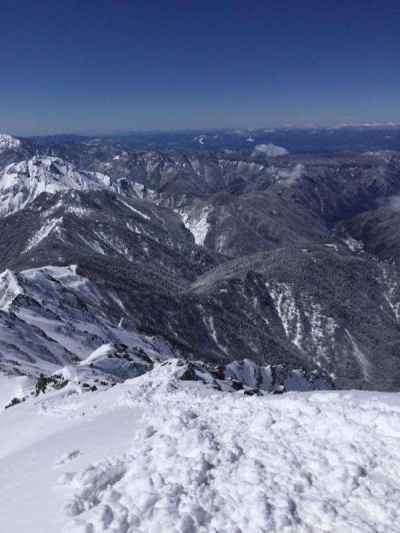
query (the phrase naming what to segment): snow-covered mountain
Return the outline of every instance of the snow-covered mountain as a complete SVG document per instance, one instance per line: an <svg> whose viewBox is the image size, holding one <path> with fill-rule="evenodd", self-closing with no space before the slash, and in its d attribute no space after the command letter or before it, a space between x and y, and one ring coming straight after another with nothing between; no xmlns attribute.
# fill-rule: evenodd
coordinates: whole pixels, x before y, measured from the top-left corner
<svg viewBox="0 0 400 533"><path fill-rule="evenodd" d="M7 150L14 150L18 149L21 145L21 141L18 139L10 135L4 134L0 134L0 152L3 152Z"/></svg>
<svg viewBox="0 0 400 533"><path fill-rule="evenodd" d="M161 340L140 335L129 318L117 296L111 291L100 291L92 282L76 273L76 267L49 267L28 270L17 273L5 271L0 277L0 370L8 374L37 376L41 373L48 375L67 365L74 365L87 358L95 350L107 343L125 344L129 350L141 350L151 359L162 359L171 354L168 345Z"/></svg>
<svg viewBox="0 0 400 533"><path fill-rule="evenodd" d="M388 160L367 154L327 158L289 155L269 161L256 162L243 155L145 152L116 144L89 144L69 143L34 146L41 155L17 159L32 148L21 141L16 162L7 164L0 177L0 271L10 270L15 273L52 266L63 268L76 264L78 273L99 288L102 295L110 291L120 300L127 320L144 333L167 339L176 355L225 365L235 360L251 359L261 366L284 365L291 369L327 372L337 386L394 389L398 386L397 359L393 357L398 345L398 318L399 292L398 269L393 259L400 246L396 237L397 212L395 198L400 192L400 159L394 152ZM120 321L113 308L104 320ZM368 321L360 317L359 308L367 309ZM348 287L357 288L352 298L346 297ZM106 338L95 348L114 340ZM64 352L56 353L61 362Z"/></svg>
<svg viewBox="0 0 400 533"><path fill-rule="evenodd" d="M51 194L59 191L72 189L85 190L112 188L111 181L109 177L100 173L83 172L78 170L70 163L56 157L49 157L35 156L31 159L10 164L0 173L0 216L4 216L24 208L42 193L46 192Z"/></svg>
<svg viewBox="0 0 400 533"><path fill-rule="evenodd" d="M50 384L73 382L88 388L113 385L118 382L135 377L152 370L154 364L175 357L170 345L161 338L139 333L126 308L116 292L99 288L92 282L77 273L76 266L64 267L45 267L16 273L6 270L0 277L0 372L13 377L24 376L36 378L41 375L48 376ZM288 369L281 365L270 366L260 366L249 360L217 366L201 362L180 364L177 376L183 380L207 384L218 390L239 390L244 388L253 393L292 390L309 390L332 387L332 381L320 372L307 372L302 369ZM16 399L21 400L27 397L21 392L6 398L2 407Z"/></svg>
<svg viewBox="0 0 400 533"><path fill-rule="evenodd" d="M259 144L255 146L252 153L252 157L256 157L262 155L268 158L272 158L286 155L289 153L286 148L269 143L270 144Z"/></svg>

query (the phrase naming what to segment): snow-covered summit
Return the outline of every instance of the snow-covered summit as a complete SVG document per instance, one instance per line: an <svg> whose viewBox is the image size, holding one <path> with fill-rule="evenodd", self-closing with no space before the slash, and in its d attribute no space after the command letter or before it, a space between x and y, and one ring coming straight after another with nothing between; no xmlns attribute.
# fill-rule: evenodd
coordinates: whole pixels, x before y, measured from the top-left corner
<svg viewBox="0 0 400 533"><path fill-rule="evenodd" d="M110 187L111 181L109 177L101 173L80 171L72 164L58 157L42 156L35 156L30 159L10 164L0 174L0 216L4 216L22 209L43 192L51 193L71 189L90 190Z"/></svg>
<svg viewBox="0 0 400 533"><path fill-rule="evenodd" d="M7 150L13 150L18 149L21 145L21 141L18 139L10 135L6 134L0 134L0 153Z"/></svg>
<svg viewBox="0 0 400 533"><path fill-rule="evenodd" d="M266 157L277 157L286 155L289 153L287 149L283 147L275 145L270 143L271 144L259 144L255 146L252 155L254 157L262 155Z"/></svg>
<svg viewBox="0 0 400 533"><path fill-rule="evenodd" d="M398 501L400 467L400 400L398 394L339 392L294 393L287 395L253 397L215 391L188 383L181 386L174 378L176 367L164 365L144 375L108 389L82 394L73 384L38 396L0 413L0 484L3 490L2 521L7 531L39 533L123 532L214 533L220 532L273 533L372 532L395 533L400 517ZM13 383L20 388L25 383Z"/></svg>

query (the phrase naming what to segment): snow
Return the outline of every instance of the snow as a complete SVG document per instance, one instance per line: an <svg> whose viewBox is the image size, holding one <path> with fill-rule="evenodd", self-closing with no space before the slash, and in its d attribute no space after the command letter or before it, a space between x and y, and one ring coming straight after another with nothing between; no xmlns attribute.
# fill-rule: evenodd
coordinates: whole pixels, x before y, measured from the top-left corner
<svg viewBox="0 0 400 533"><path fill-rule="evenodd" d="M54 230L59 228L63 221L62 217L46 221L44 225L40 229L30 240L25 248L24 252L28 252L33 248L37 246L51 234Z"/></svg>
<svg viewBox="0 0 400 533"><path fill-rule="evenodd" d="M48 394L0 413L0 484L2 488L1 527L14 533L103 533L219 533L226 532L249 533L320 533L324 532L391 533L398 531L400 478L400 394L360 392L328 392L292 393L259 397L213 391L203 384L175 381L173 363L157 367L151 372L106 391L79 394L72 389Z"/></svg>
<svg viewBox="0 0 400 533"><path fill-rule="evenodd" d="M89 190L109 188L116 189L108 176L97 172L86 172L80 171L72 164L58 157L42 156L36 156L31 159L10 164L0 172L0 215L5 216L24 208L43 192L53 194L57 192L74 189Z"/></svg>
<svg viewBox="0 0 400 533"><path fill-rule="evenodd" d="M363 155L380 159L386 163L389 163L392 159L392 158L398 154L398 152L397 151L387 150L378 150L380 151L375 151L365 152Z"/></svg>
<svg viewBox="0 0 400 533"><path fill-rule="evenodd" d="M219 340L218 337L215 325L214 317L211 314L210 316L206 318L205 323L207 328L209 329L211 336L215 343L220 349L222 351L226 354L228 353L226 347L223 346Z"/></svg>
<svg viewBox="0 0 400 533"><path fill-rule="evenodd" d="M355 357L358 362L361 371L365 380L371 379L372 369L367 357L360 349L358 345L352 335L346 329L346 334L351 344L352 351Z"/></svg>
<svg viewBox="0 0 400 533"><path fill-rule="evenodd" d="M10 135L6 134L0 134L0 153L5 151L8 150L13 150L18 149L21 145L21 141Z"/></svg>
<svg viewBox="0 0 400 533"><path fill-rule="evenodd" d="M136 214L140 216L142 218L146 220L150 220L151 218L146 214L139 210L135 208L131 205L120 199L119 202Z"/></svg>
<svg viewBox="0 0 400 533"><path fill-rule="evenodd" d="M107 343L125 344L131 349L143 349L149 357L159 358L170 354L170 350L165 342L159 341L155 343L152 339L140 334L128 322L122 327L117 326L121 318L121 302L118 303L118 319L111 320L106 314L106 309L114 308L118 296L113 293L101 293L93 282L77 274L76 265L61 267L50 266L22 271L17 274L7 271L0 275L0 350L3 355L0 368L7 366L13 373L20 372L30 375L36 375L40 372L51 373L75 360L87 358L94 350Z"/></svg>
<svg viewBox="0 0 400 533"><path fill-rule="evenodd" d="M226 366L225 375L233 378L238 379L247 385L253 387L257 387L267 391L272 389L272 372L271 367L261 367L257 365L252 361L248 359L245 359L241 361L234 361Z"/></svg>
<svg viewBox="0 0 400 533"><path fill-rule="evenodd" d="M383 293L383 295L397 322L399 322L400 318L400 303L398 293L399 287L397 277L393 276L387 266L383 261L380 265L381 272L383 281L386 289Z"/></svg>
<svg viewBox="0 0 400 533"><path fill-rule="evenodd" d="M344 241L348 248L353 252L358 252L363 250L364 246L362 242L351 237L349 237L344 240Z"/></svg>
<svg viewBox="0 0 400 533"><path fill-rule="evenodd" d="M291 287L284 283L276 283L273 287L270 283L266 283L266 287L268 288L284 330L287 337L298 349L302 350L302 337L303 339L301 313L296 303L296 300Z"/></svg>
<svg viewBox="0 0 400 533"><path fill-rule="evenodd" d="M87 358L80 362L80 365L88 365L92 363L93 363L99 359L106 357L108 355L112 354L114 350L114 346L112 344L108 343L101 346L92 352Z"/></svg>
<svg viewBox="0 0 400 533"><path fill-rule="evenodd" d="M328 243L324 245L324 246L332 249L337 252L339 251L338 246L336 244Z"/></svg>
<svg viewBox="0 0 400 533"><path fill-rule="evenodd" d="M140 410L119 406L107 396L103 401L110 399L110 408L94 395L82 402L77 398L59 412L49 410L43 400L35 405L23 405L9 409L0 416L0 432L2 436L8 435L8 439L3 439L0 448L0 485L2 489L1 520L1 528L14 533L60 533L68 520L63 510L65 505L65 493L60 485L63 475L67 477L71 467L84 469L94 461L105 460L108 454L114 455L124 453L130 442Z"/></svg>
<svg viewBox="0 0 400 533"><path fill-rule="evenodd" d="M208 222L208 216L210 212L210 207L205 207L198 211L186 212L183 210L179 212L181 216L183 223L187 229L191 232L194 238L195 242L198 246L203 246L209 230L210 226Z"/></svg>
<svg viewBox="0 0 400 533"><path fill-rule="evenodd" d="M287 149L283 147L272 144L259 144L254 147L254 149L252 153L252 157L263 155L270 158L282 156L286 155L289 153Z"/></svg>
<svg viewBox="0 0 400 533"><path fill-rule="evenodd" d="M138 197L138 198L143 199L145 195L146 189L143 183L134 182L133 185L133 189ZM153 191L148 191L151 192L155 192Z"/></svg>
<svg viewBox="0 0 400 533"><path fill-rule="evenodd" d="M339 328L339 326L333 318L324 313L321 304L314 301L309 295L301 294L295 294L291 286L285 283L275 283L267 282L266 284L285 333L288 340L292 343L301 351L311 350L316 364L322 366L323 363L329 362L330 354L334 353L336 338L336 333ZM360 360L359 353L353 350L353 344L351 343L352 352L358 361Z"/></svg>
<svg viewBox="0 0 400 533"><path fill-rule="evenodd" d="M302 164L298 164L291 169L285 169L287 170L280 169L277 174L280 184L284 185L289 187L295 184L300 180L304 173L304 167Z"/></svg>
<svg viewBox="0 0 400 533"><path fill-rule="evenodd" d="M0 373L0 412L9 404L11 400L15 398L20 399L30 393L34 385L34 380L27 376L11 376L5 375Z"/></svg>
<svg viewBox="0 0 400 533"><path fill-rule="evenodd" d="M332 317L327 316L323 313L321 305L318 303L310 301L307 305L304 306L304 314L309 321L310 329L308 340L315 350L317 364L321 364L329 361L330 349L335 345L335 335L338 325Z"/></svg>
<svg viewBox="0 0 400 533"><path fill-rule="evenodd" d="M14 300L18 295L23 294L23 290L20 285L17 278L16 274L8 269L0 274L0 309L4 311L8 311L10 306Z"/></svg>

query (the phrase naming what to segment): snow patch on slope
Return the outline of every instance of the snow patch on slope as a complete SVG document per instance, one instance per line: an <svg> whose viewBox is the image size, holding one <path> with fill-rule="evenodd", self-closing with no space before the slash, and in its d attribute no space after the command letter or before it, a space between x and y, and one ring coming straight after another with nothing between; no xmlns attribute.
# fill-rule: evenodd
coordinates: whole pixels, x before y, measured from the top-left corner
<svg viewBox="0 0 400 533"><path fill-rule="evenodd" d="M124 201L120 199L119 202L136 214L140 216L142 218L146 220L150 220L152 218L148 216L148 215L137 209L131 205Z"/></svg>
<svg viewBox="0 0 400 533"><path fill-rule="evenodd" d="M304 171L304 166L301 164L297 164L294 168L285 170L279 169L278 174L279 182L285 186L289 187L295 184L300 180L303 175Z"/></svg>
<svg viewBox="0 0 400 533"><path fill-rule="evenodd" d="M302 338L303 340L302 323L300 310L298 307L291 287L284 283L278 283L273 286L268 283L266 285L269 291L279 317L287 337L298 349L302 350Z"/></svg>
<svg viewBox="0 0 400 533"><path fill-rule="evenodd" d="M351 334L346 330L346 333L350 341L353 354L358 362L362 373L365 380L371 379L372 369L371 365L368 359L364 353L360 349L357 343Z"/></svg>
<svg viewBox="0 0 400 533"><path fill-rule="evenodd" d="M24 252L27 252L33 248L37 246L51 234L54 230L59 229L59 225L63 223L63 217L46 221L44 225L40 229L30 240L25 248Z"/></svg>
<svg viewBox="0 0 400 533"><path fill-rule="evenodd" d="M320 366L329 360L330 353L334 350L336 332L339 327L333 318L324 314L323 310L320 304L308 297L304 299L299 295L295 295L292 288L288 285L284 283L266 284L273 301L287 338L291 342L301 351L313 351L315 359L315 363Z"/></svg>
<svg viewBox="0 0 400 533"><path fill-rule="evenodd" d="M15 273L9 270L7 270L0 274L0 309L4 311L8 311L12 303L16 297L24 292L18 281L17 276Z"/></svg>
<svg viewBox="0 0 400 533"><path fill-rule="evenodd" d="M207 207L203 207L200 211L196 210L189 212L183 210L179 211L184 225L192 234L197 245L203 246L209 230L211 225L208 222L208 216L211 212L211 208Z"/></svg>
<svg viewBox="0 0 400 533"><path fill-rule="evenodd" d="M383 295L389 307L393 313L398 323L400 320L400 295L399 284L397 278L391 275L390 271L385 263L381 263L380 266L383 281L386 288Z"/></svg>

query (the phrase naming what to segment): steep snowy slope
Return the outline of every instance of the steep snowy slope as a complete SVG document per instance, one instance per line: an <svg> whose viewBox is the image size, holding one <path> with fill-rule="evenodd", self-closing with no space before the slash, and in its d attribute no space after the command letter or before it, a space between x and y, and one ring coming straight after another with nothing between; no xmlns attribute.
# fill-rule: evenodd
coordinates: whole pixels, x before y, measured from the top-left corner
<svg viewBox="0 0 400 533"><path fill-rule="evenodd" d="M76 273L76 268L72 267L46 267L14 273L6 270L0 277L0 371L18 375L37 375L42 372L47 375L66 365L74 363L86 358L96 349L107 343L125 344L130 350L139 349L152 358L163 358L170 353L168 346L159 340L141 335L136 332L133 321L127 315L120 301L112 291L100 291L94 284Z"/></svg>
<svg viewBox="0 0 400 533"><path fill-rule="evenodd" d="M0 413L0 485L2 489L2 527L14 533L99 533L103 532L126 533L186 532L207 533L235 532L258 533L334 533L349 531L353 533L395 533L399 522L400 402L398 395L336 392L295 393L260 398L213 391L205 385L176 381L174 366L166 365L107 391L82 394L72 387L44 395Z"/></svg>

